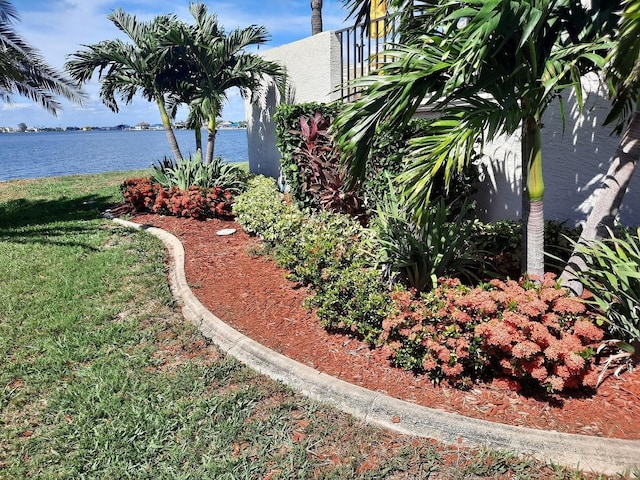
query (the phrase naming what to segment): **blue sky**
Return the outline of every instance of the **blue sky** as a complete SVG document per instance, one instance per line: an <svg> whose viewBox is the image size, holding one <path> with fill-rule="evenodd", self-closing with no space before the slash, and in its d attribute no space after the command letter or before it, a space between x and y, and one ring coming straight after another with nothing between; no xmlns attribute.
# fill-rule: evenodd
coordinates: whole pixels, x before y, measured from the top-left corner
<svg viewBox="0 0 640 480"><path fill-rule="evenodd" d="M108 13L118 8L144 19L149 19L158 14L173 13L188 21L191 17L188 11L189 1L163 0L116 1L108 0L12 0L20 16L20 22L14 27L28 43L39 51L50 65L61 70L69 54L81 49L83 44L90 44L122 36L107 18ZM64 102L64 108L57 117L52 116L41 107L19 96L13 96L12 104L0 103L0 126L15 127L22 121L30 127L105 126L121 124L134 125L143 121L153 124L159 122L159 116L155 105L138 98L130 105L121 105L120 114L114 114L101 103L98 95L99 83L93 80L84 87L90 99L85 108ZM310 0L225 0L221 1L204 1L211 12L215 13L226 30L257 24L266 26L273 39L263 48L279 46L310 35ZM323 10L324 30L333 30L343 28L346 13L341 0L324 0ZM234 121L245 119L244 102L236 92L229 92L229 101L223 111L223 118ZM184 119L185 113L181 112L177 119Z"/></svg>

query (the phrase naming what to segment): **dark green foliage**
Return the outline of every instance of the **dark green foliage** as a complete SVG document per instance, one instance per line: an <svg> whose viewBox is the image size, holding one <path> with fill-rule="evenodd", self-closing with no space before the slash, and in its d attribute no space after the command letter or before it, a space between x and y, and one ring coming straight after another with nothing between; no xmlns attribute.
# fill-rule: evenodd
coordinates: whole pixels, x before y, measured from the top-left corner
<svg viewBox="0 0 640 480"><path fill-rule="evenodd" d="M410 212L402 206L391 184L388 193L378 207L377 214L373 222L373 227L376 232L376 242L379 261L388 269L391 276L397 276L402 283L420 292L432 289L436 286L438 278L447 275L454 275L469 279L475 278L473 270L480 260L469 241L474 224L464 219L466 208L453 221L449 221L449 211L442 197L426 211L421 225L416 224Z"/></svg>
<svg viewBox="0 0 640 480"><path fill-rule="evenodd" d="M475 220L472 234L471 243L479 254L485 256L487 271L476 273L480 277L496 276L500 278L518 278L521 272L522 256L522 225L520 221L512 220L502 220L492 223L485 223ZM545 225L545 269L549 272L558 274L562 271L571 253L570 241L579 238L580 228L570 228L564 222L548 221Z"/></svg>
<svg viewBox="0 0 640 480"><path fill-rule="evenodd" d="M334 269L326 271L325 281L319 285L315 296L310 298L309 305L317 309L317 314L323 326L329 329L351 332L362 338L371 345L375 345L382 331L382 322L391 313L391 304L389 296L389 290L382 280L380 271L372 267L360 266L354 263L342 270Z"/></svg>
<svg viewBox="0 0 640 480"><path fill-rule="evenodd" d="M348 216L326 212L321 212L307 217L300 227L299 231L285 239L274 247L274 252L279 264L290 271L289 278L301 284L318 286L323 284L326 280L326 271L339 271L355 263L361 264L365 261L361 245L368 233Z"/></svg>
<svg viewBox="0 0 640 480"><path fill-rule="evenodd" d="M370 152L365 175L361 189L370 209L375 210L389 190L388 178L394 178L402 172L406 166L405 161L411 150L410 139L415 137L427 131L432 120L428 119L413 119L406 124L393 129L384 128L379 131ZM434 177L431 194L432 199L444 198L450 208L453 215L458 214L459 205L452 209L453 203L460 199L469 199L477 190L479 172L475 163L469 163L462 171L455 174L448 190L445 188L444 173L440 172Z"/></svg>

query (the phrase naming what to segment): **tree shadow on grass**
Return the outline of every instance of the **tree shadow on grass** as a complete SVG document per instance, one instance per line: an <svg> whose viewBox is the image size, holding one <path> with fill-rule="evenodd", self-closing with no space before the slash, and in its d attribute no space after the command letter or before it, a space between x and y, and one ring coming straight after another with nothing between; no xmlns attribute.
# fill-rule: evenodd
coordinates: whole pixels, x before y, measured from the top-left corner
<svg viewBox="0 0 640 480"><path fill-rule="evenodd" d="M62 197L55 200L38 200L16 199L0 203L0 241L7 241L17 243L37 243L70 246L74 245L91 250L96 249L79 240L79 235L86 235L101 229L100 225L93 221L100 219L102 211L111 206L110 198L96 195L86 195L88 196L70 198Z"/></svg>

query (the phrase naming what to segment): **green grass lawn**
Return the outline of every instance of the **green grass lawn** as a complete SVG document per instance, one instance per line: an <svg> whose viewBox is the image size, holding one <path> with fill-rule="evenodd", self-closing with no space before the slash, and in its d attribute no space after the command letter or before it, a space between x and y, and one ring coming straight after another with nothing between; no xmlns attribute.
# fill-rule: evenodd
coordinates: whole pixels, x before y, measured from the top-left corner
<svg viewBox="0 0 640 480"><path fill-rule="evenodd" d="M120 200L119 185L125 178L142 172L115 173L0 183L0 359L0 478L5 479L122 479L126 478L173 479L283 479L331 478L335 479L468 478L584 478L583 474L517 457L508 452L483 450L473 452L387 432L363 424L329 407L318 405L222 355L189 324L183 321L168 291L162 244L149 234L130 231L101 218L100 211Z"/></svg>

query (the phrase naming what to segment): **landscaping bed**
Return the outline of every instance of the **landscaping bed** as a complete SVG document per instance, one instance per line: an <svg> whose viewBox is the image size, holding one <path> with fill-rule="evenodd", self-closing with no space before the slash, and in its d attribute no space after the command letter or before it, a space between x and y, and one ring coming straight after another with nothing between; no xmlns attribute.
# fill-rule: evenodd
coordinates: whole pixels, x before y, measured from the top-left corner
<svg viewBox="0 0 640 480"><path fill-rule="evenodd" d="M392 366L381 349L370 349L365 343L343 334L328 333L320 324L314 313L303 306L304 299L310 292L285 279L286 271L276 266L268 257L251 255L259 249L259 240L246 234L238 224L229 220L209 219L205 221L156 215L142 215L132 218L136 222L156 226L176 235L185 246L187 279L194 293L210 311L241 332L268 347L300 362L343 380L411 402L464 415L513 425L612 438L640 439L640 371L626 372L618 379L610 374L594 394L551 394L532 398L487 384L475 384L467 391L445 386L434 386L428 378ZM217 236L216 231L234 227L238 232L229 236Z"/></svg>

